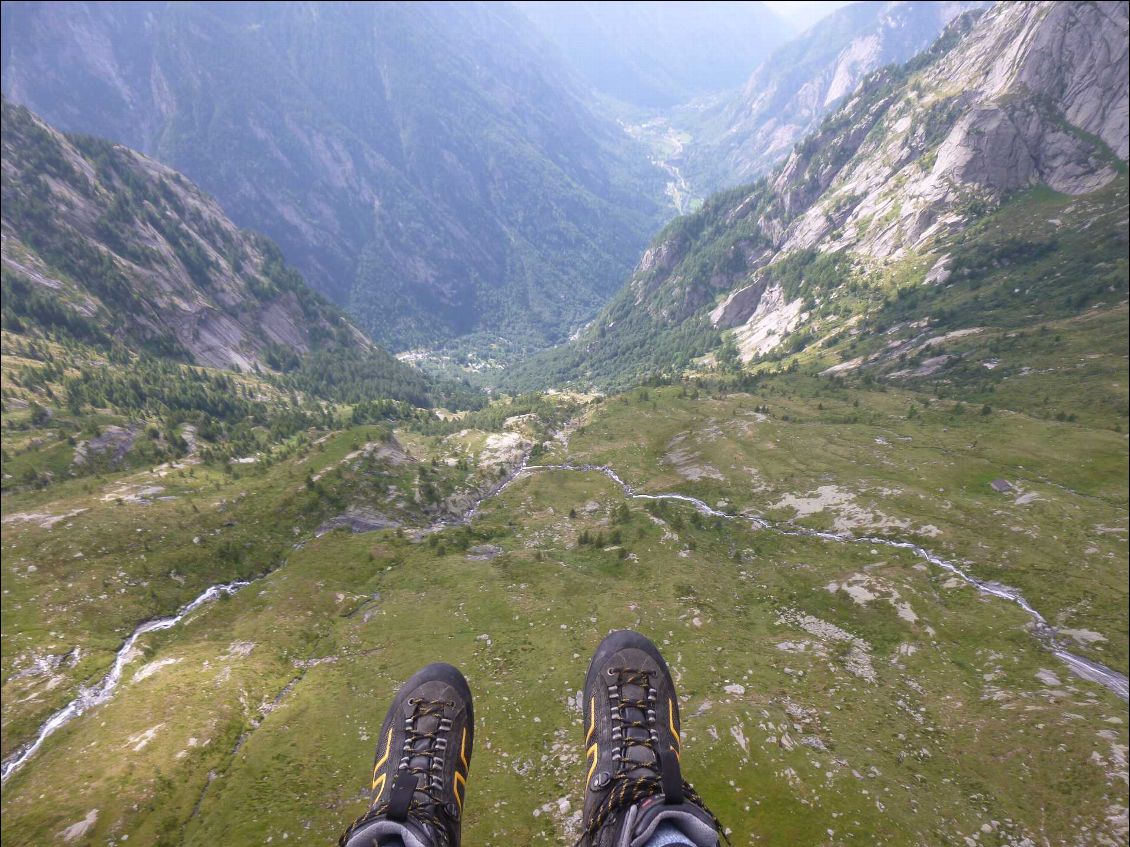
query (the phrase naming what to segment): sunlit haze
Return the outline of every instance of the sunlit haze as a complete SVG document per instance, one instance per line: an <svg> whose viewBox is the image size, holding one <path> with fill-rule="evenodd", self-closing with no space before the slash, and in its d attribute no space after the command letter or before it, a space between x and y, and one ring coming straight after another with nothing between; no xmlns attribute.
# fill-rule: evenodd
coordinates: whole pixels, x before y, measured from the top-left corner
<svg viewBox="0 0 1130 847"><path fill-rule="evenodd" d="M802 31L837 9L850 4L844 0L767 0L765 4L797 30Z"/></svg>

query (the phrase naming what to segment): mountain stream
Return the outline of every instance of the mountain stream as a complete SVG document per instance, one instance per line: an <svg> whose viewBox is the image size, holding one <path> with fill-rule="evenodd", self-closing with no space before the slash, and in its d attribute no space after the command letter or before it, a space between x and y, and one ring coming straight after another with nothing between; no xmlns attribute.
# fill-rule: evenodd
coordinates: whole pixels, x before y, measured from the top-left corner
<svg viewBox="0 0 1130 847"><path fill-rule="evenodd" d="M995 582L983 581L972 576L959 566L914 543L873 536L859 536L814 530L772 523L758 516L728 513L711 507L702 500L677 493L646 494L638 491L625 481L610 466L584 464L532 465L524 458L503 480L486 491L458 519L444 519L434 522L433 530L470 522L486 501L500 494L521 476L536 472L559 471L602 474L616 484L628 499L651 501L669 501L689 505L705 516L732 521L746 521L756 528L786 536L816 538L832 542L862 544L907 550L934 566L951 573L982 593L1017 605L1033 619L1033 636L1060 660L1078 677L1104 686L1124 701L1130 700L1130 688L1127 677L1101 664L1066 651L1054 627L1015 589ZM172 616L148 621L138 626L118 651L110 671L93 687L80 689L78 696L44 723L33 741L23 746L3 762L0 782L5 782L31 759L47 738L72 720L89 710L108 701L120 683L125 666L135 657L134 646L141 635L174 627L194 611L222 595L230 595L251 583L245 580L211 586Z"/></svg>
<svg viewBox="0 0 1130 847"><path fill-rule="evenodd" d="M223 595L230 595L251 583L247 581L236 581L209 587L193 600L181 608L176 615L147 621L139 625L119 649L109 672L92 688L81 687L77 697L49 718L41 727L35 739L18 750L3 762L0 772L0 782L5 782L30 759L49 736L78 716L110 699L121 680L125 667L136 655L134 648L137 641L143 634L172 628L195 610Z"/></svg>

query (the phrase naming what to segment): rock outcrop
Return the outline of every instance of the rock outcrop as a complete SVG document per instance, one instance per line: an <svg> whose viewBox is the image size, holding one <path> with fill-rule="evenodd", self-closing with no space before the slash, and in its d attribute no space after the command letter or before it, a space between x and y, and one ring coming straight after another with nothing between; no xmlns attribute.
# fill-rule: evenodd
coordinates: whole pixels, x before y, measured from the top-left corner
<svg viewBox="0 0 1130 847"><path fill-rule="evenodd" d="M855 3L832 14L778 50L755 70L739 93L709 108L699 121L704 126L688 150L685 170L696 186L712 189L739 184L762 175L786 157L794 144L816 128L822 118L848 97L865 77L885 65L905 62L928 47L952 20L965 12L987 6L982 2L877 2Z"/></svg>
<svg viewBox="0 0 1130 847"><path fill-rule="evenodd" d="M811 132L768 179L709 198L698 213L672 223L651 247L629 283L577 345L591 361L607 350L647 351L637 341L645 319L649 344L676 350L693 342L702 355L701 326L732 331L744 358L767 353L792 332L806 331L793 340L802 347L830 328L806 324L819 297L840 282L845 268L865 269L876 278L900 261L923 267L917 281L943 283L952 272L951 239L1022 191L1039 185L1067 195L1087 195L1109 185L1125 168L1128 145L1128 3L1014 2L958 16L930 49L905 65L877 70ZM816 285L805 275L818 264L824 280ZM793 256L788 278L779 272ZM857 316L839 314L840 324Z"/></svg>
<svg viewBox="0 0 1130 847"><path fill-rule="evenodd" d="M758 308L766 288L766 280L764 277L757 282L736 290L723 300L711 313L710 318L713 325L721 329L729 329L744 323Z"/></svg>
<svg viewBox="0 0 1130 847"><path fill-rule="evenodd" d="M910 78L897 94L880 103L882 115L851 101L838 116L858 114L852 120L869 127L867 137L827 182L819 198L790 223L780 244L783 252L803 248L848 249L876 258L899 257L964 224L971 199L993 205L1012 192L1041 183L1066 194L1086 194L1108 184L1116 175L1115 162L1126 159L1128 142L1127 9L1125 2L1062 4L1050 3L998 3L947 53ZM824 182L829 168L825 156L808 156L799 147L776 178L777 191Z"/></svg>
<svg viewBox="0 0 1130 847"><path fill-rule="evenodd" d="M68 324L70 333L121 341L131 348L169 354L206 366L238 370L279 367L289 357L302 357L328 338L340 337L348 345L369 346L336 310L306 288L300 276L285 266L276 247L264 238L241 231L224 215L218 204L177 173L129 149L93 138L64 136L25 109L4 101L2 261L9 283L18 286L20 303L6 303L6 314L23 314L23 321L48 320ZM54 313L35 305L45 298L56 304Z"/></svg>

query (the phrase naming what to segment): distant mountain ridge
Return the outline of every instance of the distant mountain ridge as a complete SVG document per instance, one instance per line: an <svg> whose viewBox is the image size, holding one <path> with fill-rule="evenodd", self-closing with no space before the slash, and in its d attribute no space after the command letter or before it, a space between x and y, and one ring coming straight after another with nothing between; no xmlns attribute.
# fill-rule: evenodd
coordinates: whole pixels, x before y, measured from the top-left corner
<svg viewBox="0 0 1130 847"><path fill-rule="evenodd" d="M214 201L178 173L128 148L89 136L64 136L26 109L3 100L2 234L3 328L27 337L69 339L106 353L114 349L225 370L295 372L305 387L328 388L352 369L362 372L373 395L429 404L435 388L424 375L377 348L335 307L310 289L267 238L237 229Z"/></svg>
<svg viewBox="0 0 1130 847"><path fill-rule="evenodd" d="M559 49L599 92L642 108L670 106L698 96L738 86L769 53L789 37L789 26L762 3L725 0L639 2L635 0L576 0L561 2L535 0L515 3Z"/></svg>
<svg viewBox="0 0 1130 847"><path fill-rule="evenodd" d="M65 130L95 133L122 142L177 168L219 199L233 220L271 236L314 287L345 308L377 340L398 349L483 333L507 339L520 348L557 341L600 308L634 260L660 216L661 177L613 122L590 113L568 72L548 56L552 51L517 11L503 4L455 3L383 4L191 4L153 3L3 4L3 85L5 93Z"/></svg>
<svg viewBox="0 0 1130 847"><path fill-rule="evenodd" d="M1053 254L1101 217L1093 258L1105 272L1041 280L1030 291L1037 311L1065 294L1070 303L1086 303L1109 284L1124 289L1125 215L1118 225L1118 205L1124 203L1128 144L1127 3L1071 4L1030 2L997 5L978 18L960 17L931 49L903 67L879 70L799 145L770 179L712 197L699 213L674 220L646 251L630 281L588 332L566 348L541 357L514 376L553 381L581 378L614 385L628 384L650 372L681 368L722 344L720 333L731 329L732 355L746 360L780 351L792 352L860 330L855 325L901 289L906 304L937 293L955 267L986 269L1017 261L1029 262ZM1033 187L1078 197L1095 195L1095 202L1069 207L1060 241L961 243L965 231L999 208L1007 220L1009 202ZM980 295L974 289L963 294L961 320L977 321ZM933 316L922 300L914 317L929 322Z"/></svg>
<svg viewBox="0 0 1130 847"><path fill-rule="evenodd" d="M953 2L866 0L840 8L777 50L755 70L738 93L721 99L699 114L688 111L686 117L696 125L695 140L688 148L684 165L685 174L699 190L717 190L749 181L768 171L787 155L792 145L816 127L823 116L850 94L864 77L886 64L906 62L931 44L950 21L966 11L986 7L985 2Z"/></svg>

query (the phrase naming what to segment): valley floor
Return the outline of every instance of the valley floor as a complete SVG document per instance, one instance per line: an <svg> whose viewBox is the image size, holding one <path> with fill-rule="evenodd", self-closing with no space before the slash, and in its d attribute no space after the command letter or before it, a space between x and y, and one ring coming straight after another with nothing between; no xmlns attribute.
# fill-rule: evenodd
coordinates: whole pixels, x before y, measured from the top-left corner
<svg viewBox="0 0 1130 847"><path fill-rule="evenodd" d="M328 844L365 805L365 780L379 723L396 684L424 662L445 659L463 668L475 692L478 723L464 834L471 844L570 844L577 834L583 770L578 693L591 650L610 628L635 627L657 639L669 658L683 698L686 773L731 831L733 844L1119 844L1127 841L1127 706L1107 688L1077 677L1033 635L1032 617L1014 603L982 592L909 549L774 532L747 518L850 536L913 541L982 579L1014 587L1055 627L1064 646L1125 676L1127 669L1126 437L1121 433L1012 412L962 413L940 400L908 416L909 391L838 387L826 379L774 378L747 392L664 386L584 403L557 438L537 416L514 416L497 428L428 435L402 430L383 442L364 426L335 432L288 456L223 473L200 463L62 482L41 491L4 495L3 752L7 760L51 714L104 675L137 622L174 611L212 583L247 577L251 585L203 605L175 627L142 636L114 695L56 731L3 786L4 843ZM531 445L541 442L534 464L607 465L641 494L679 493L736 519L716 518L690 503L632 498L601 470L519 470ZM423 477L448 494L445 522L415 506ZM455 518L485 496L467 526Z"/></svg>

